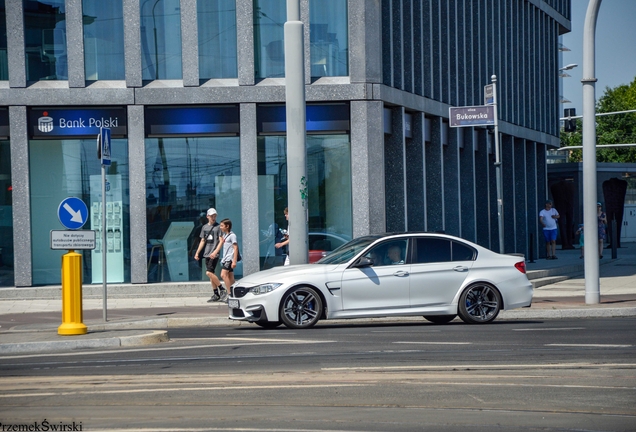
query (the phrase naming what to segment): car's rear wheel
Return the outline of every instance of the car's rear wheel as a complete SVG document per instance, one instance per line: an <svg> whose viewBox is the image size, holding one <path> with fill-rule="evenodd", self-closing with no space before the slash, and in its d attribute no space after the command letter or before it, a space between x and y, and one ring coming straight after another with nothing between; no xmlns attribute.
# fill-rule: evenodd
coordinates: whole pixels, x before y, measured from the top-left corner
<svg viewBox="0 0 636 432"><path fill-rule="evenodd" d="M461 295L458 307L458 312L461 319L465 322L471 324L483 324L491 322L497 317L502 305L501 295L495 287L489 284L483 283L476 283L468 287Z"/></svg>
<svg viewBox="0 0 636 432"><path fill-rule="evenodd" d="M287 327L296 329L309 328L313 326L319 321L322 311L322 301L320 296L313 288L305 287L297 287L286 293L283 297L280 308L280 317L282 321Z"/></svg>
<svg viewBox="0 0 636 432"><path fill-rule="evenodd" d="M261 327L267 329L272 329L277 327L281 325L283 323L280 321L265 321L261 322L256 322L254 323Z"/></svg>
<svg viewBox="0 0 636 432"><path fill-rule="evenodd" d="M425 319L433 323L438 324L446 324L452 321L458 315L435 315L431 316L424 316Z"/></svg>

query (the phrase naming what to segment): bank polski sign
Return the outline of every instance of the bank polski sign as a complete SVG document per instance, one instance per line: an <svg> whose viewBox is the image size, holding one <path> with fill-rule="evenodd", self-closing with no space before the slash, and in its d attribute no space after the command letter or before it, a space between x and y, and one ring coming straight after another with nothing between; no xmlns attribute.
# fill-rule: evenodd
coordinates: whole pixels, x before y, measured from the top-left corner
<svg viewBox="0 0 636 432"><path fill-rule="evenodd" d="M99 134L101 128L110 128L113 137L125 137L127 132L127 117L125 108L82 108L66 109L65 108L31 108L29 112L29 119L30 125L29 130L31 138L44 139L56 139L61 137L92 138Z"/></svg>

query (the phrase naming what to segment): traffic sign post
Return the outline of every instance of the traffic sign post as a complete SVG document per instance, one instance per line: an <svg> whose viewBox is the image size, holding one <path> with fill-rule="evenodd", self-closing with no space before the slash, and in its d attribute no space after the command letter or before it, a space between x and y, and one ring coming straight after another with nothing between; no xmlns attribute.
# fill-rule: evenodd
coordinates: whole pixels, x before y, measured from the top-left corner
<svg viewBox="0 0 636 432"><path fill-rule="evenodd" d="M101 240L102 249L101 253L102 257L102 272L103 294L103 320L107 322L107 234L107 217L106 194L106 166L111 165L111 129L102 127L97 138L98 144L98 156L101 161L102 187L102 242Z"/></svg>
<svg viewBox="0 0 636 432"><path fill-rule="evenodd" d="M92 248L94 248L95 231L76 231L84 226L88 218L88 209L85 203L78 198L68 197L62 201L58 207L58 218L61 224L70 231L51 231L51 249L68 249L68 253L62 255L62 323L58 328L58 335L79 335L87 333L87 327L83 324L82 297L82 255L74 251L75 248L82 249L91 249L90 240L92 236Z"/></svg>

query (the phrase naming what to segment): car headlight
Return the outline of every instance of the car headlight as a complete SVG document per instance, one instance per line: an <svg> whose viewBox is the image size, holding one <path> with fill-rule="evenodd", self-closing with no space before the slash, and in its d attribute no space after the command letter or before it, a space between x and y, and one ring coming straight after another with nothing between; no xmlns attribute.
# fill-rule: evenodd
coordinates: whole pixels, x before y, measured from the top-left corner
<svg viewBox="0 0 636 432"><path fill-rule="evenodd" d="M279 283L267 283L265 284L259 285L251 288L250 291L251 293L256 295L268 293L274 290L283 284Z"/></svg>

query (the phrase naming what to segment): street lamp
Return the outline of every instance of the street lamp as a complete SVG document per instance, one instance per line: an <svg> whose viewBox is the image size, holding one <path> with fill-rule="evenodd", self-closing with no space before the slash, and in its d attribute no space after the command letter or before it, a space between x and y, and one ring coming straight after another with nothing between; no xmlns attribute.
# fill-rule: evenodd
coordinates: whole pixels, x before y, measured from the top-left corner
<svg viewBox="0 0 636 432"><path fill-rule="evenodd" d="M577 64L569 64L563 67L559 68L559 72L560 71L570 70L578 66Z"/></svg>

